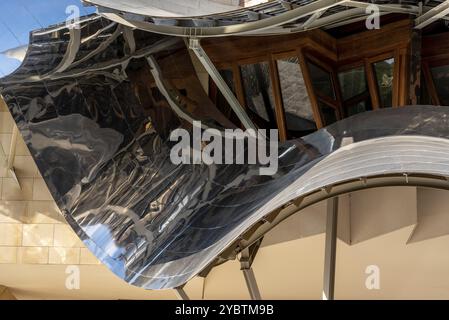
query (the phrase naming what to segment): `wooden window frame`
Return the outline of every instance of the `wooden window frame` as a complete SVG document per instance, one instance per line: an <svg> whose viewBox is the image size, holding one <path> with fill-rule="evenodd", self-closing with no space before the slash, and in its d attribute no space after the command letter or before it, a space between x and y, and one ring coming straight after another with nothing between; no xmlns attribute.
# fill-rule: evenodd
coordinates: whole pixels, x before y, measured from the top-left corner
<svg viewBox="0 0 449 320"><path fill-rule="evenodd" d="M282 59L293 58L299 58L296 51L287 51L289 52L275 53L270 54L270 64L271 78L273 83L272 86L274 90L275 102L275 111L279 133L280 141L283 142L288 139L288 131L286 122L286 118L281 86L277 61ZM301 72L301 70L298 71Z"/></svg>
<svg viewBox="0 0 449 320"><path fill-rule="evenodd" d="M380 94L373 64L387 59L394 58L392 97L391 107L407 105L409 87L408 62L411 43L411 20L404 19L388 25L380 30L362 32L338 39L332 37L320 30L316 30L304 33L300 36L290 35L275 37L257 50L255 45L247 48L248 41L255 44L265 43L258 37L227 39L217 42L213 40L206 40L205 48L210 50L213 60L219 69L232 69L236 95L243 108L247 109L244 88L240 69L242 65L266 62L269 66L269 73L273 91L275 118L281 141L286 141L288 132L286 125L286 118L277 63L279 59L295 57L299 59L299 67L303 77L310 102L315 122L318 129L324 127L324 121L319 106L321 102L336 110L336 119L343 119L347 114L345 104L356 103L367 98L367 93L343 101L340 83L338 77L339 72L359 67L364 67L367 86L373 110L380 108L381 104ZM312 85L308 61L329 72L335 96L335 100L319 94ZM235 48L231 55L225 52L224 48ZM384 34L393 34L385 38ZM430 87L429 95L433 92Z"/></svg>
<svg viewBox="0 0 449 320"><path fill-rule="evenodd" d="M379 88L374 68L374 64L380 62L390 59L394 59L393 79L392 98L392 107L398 107L398 88L399 84L398 79L400 77L399 70L398 60L396 60L400 58L396 51L390 52L386 52L382 54L370 57L364 59L365 63L365 70L370 93L373 110L381 109L380 95Z"/></svg>
<svg viewBox="0 0 449 320"><path fill-rule="evenodd" d="M344 112L341 94L341 90L336 69L333 64L326 62L327 58L320 53L307 50L301 50L301 57L304 63L300 66L307 72L303 72L307 87L310 88L309 97L316 112L315 118L319 119L319 123L317 120L317 127L321 128L326 125L319 104L319 102L323 103L335 110L335 115L337 120L343 119ZM334 92L335 99L319 94L313 86L311 74L308 63L314 64L325 71L329 73L332 88Z"/></svg>

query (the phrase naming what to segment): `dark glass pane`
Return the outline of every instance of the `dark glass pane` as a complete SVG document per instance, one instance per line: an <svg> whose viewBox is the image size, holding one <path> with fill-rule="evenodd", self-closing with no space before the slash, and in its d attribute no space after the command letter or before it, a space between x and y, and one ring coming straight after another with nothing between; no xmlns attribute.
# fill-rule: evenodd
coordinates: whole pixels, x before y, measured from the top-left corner
<svg viewBox="0 0 449 320"><path fill-rule="evenodd" d="M320 110L321 115L324 122L324 126L327 126L337 121L336 110L321 101L318 101L318 103Z"/></svg>
<svg viewBox="0 0 449 320"><path fill-rule="evenodd" d="M346 71L338 73L338 77L342 93L343 100L347 100L363 93L367 91L367 86L364 67L360 67Z"/></svg>
<svg viewBox="0 0 449 320"><path fill-rule="evenodd" d="M299 137L312 131L316 130L316 126L310 101L307 91L302 73L300 69L298 58L294 57L293 58L278 60L277 63L278 70L286 122L287 129L291 138Z"/></svg>
<svg viewBox="0 0 449 320"><path fill-rule="evenodd" d="M347 115L348 117L356 114L371 110L371 104L367 101L362 101L360 102L355 104L347 107L346 108Z"/></svg>
<svg viewBox="0 0 449 320"><path fill-rule="evenodd" d="M219 110L230 120L235 124L239 123L238 117L237 117L229 104L219 89L217 87L216 98L216 105ZM220 73L222 77L228 86L231 90L231 91L235 93L235 88L233 74L232 70L220 70Z"/></svg>
<svg viewBox="0 0 449 320"><path fill-rule="evenodd" d="M425 80L425 78L422 74L421 78L420 97L420 103L418 104L425 105L432 105L432 100L429 94L429 92L427 88L427 84Z"/></svg>
<svg viewBox="0 0 449 320"><path fill-rule="evenodd" d="M235 89L233 73L232 70L220 70L220 73L222 77L231 90L235 93Z"/></svg>
<svg viewBox="0 0 449 320"><path fill-rule="evenodd" d="M436 89L440 102L441 105L449 106L449 66L447 65L445 66L441 66L432 68L431 70Z"/></svg>
<svg viewBox="0 0 449 320"><path fill-rule="evenodd" d="M331 98L334 100L336 99L330 73L323 69L310 62L307 62L311 78L312 84L317 93Z"/></svg>
<svg viewBox="0 0 449 320"><path fill-rule="evenodd" d="M392 107L393 88L394 62L394 58L389 59L380 62L374 63L374 68L375 74L377 81L380 99L381 107L384 108L388 107Z"/></svg>
<svg viewBox="0 0 449 320"><path fill-rule="evenodd" d="M269 70L269 64L265 62L261 63L246 65L241 66L241 72L247 106L253 111L265 120L269 122L274 120L274 100L271 80Z"/></svg>

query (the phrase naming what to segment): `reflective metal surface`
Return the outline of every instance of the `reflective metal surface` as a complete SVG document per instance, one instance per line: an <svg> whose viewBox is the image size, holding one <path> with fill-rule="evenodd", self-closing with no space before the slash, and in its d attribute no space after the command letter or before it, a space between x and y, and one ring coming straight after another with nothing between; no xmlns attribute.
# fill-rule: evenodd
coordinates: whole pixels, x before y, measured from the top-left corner
<svg viewBox="0 0 449 320"><path fill-rule="evenodd" d="M346 0L306 0L268 1L255 5L250 4L245 8L229 11L210 10L210 13L202 9L204 4L211 3L206 0L195 1L196 10L184 10L190 5L178 0L179 6L173 6L173 2L169 1L162 4L157 1L146 1L144 5L141 0L131 0L124 2L120 0L85 0L86 3L95 5L101 15L119 23L144 30L168 35L186 37L219 37L234 34L287 34L309 30L316 28L330 28L355 22L365 20L371 11L369 6L375 3L380 15L395 13L410 15L418 15L424 10L429 10L430 2L423 7L418 0L396 1L379 0L371 1L362 0L358 1ZM440 4L439 0L431 6ZM162 12L156 9L167 9Z"/></svg>
<svg viewBox="0 0 449 320"><path fill-rule="evenodd" d="M339 122L304 138L287 142L279 147L279 172L273 176L260 176L258 165L173 165L169 157L172 142L167 139L171 130L180 127L191 129L189 119L201 120L209 126L221 129L233 126L215 107L201 88L184 41L174 38L127 29L95 16L82 21L79 37L79 48L72 44L79 36L63 27L49 32L42 30L33 34L31 44L22 67L16 73L0 80L1 92L53 196L68 222L91 251L118 276L131 284L149 289L161 289L178 287L199 273L250 228L270 213L297 198L336 184L377 175L413 173L439 177L449 176L449 107L404 107L361 114ZM160 81L156 81L147 59L152 56L160 69ZM177 107L187 118L182 118Z"/></svg>

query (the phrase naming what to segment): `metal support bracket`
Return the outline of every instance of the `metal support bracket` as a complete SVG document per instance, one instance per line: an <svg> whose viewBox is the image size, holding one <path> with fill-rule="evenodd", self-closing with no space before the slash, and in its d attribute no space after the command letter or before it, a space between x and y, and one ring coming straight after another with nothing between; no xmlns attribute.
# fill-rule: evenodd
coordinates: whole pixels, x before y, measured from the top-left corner
<svg viewBox="0 0 449 320"><path fill-rule="evenodd" d="M241 269L243 272L247 287L250 294L252 300L260 300L262 299L252 267L252 264L259 249L262 241L262 238L255 243L242 251L241 254L240 261L241 265Z"/></svg>
<svg viewBox="0 0 449 320"><path fill-rule="evenodd" d="M236 97L212 62L200 44L200 38L189 38L189 47L195 54L223 95L243 125L247 129L256 129L256 127L245 111Z"/></svg>
<svg viewBox="0 0 449 320"><path fill-rule="evenodd" d="M184 285L179 287L178 287L174 289L176 295L179 300L190 300L190 299L184 288L186 286Z"/></svg>
<svg viewBox="0 0 449 320"><path fill-rule="evenodd" d="M323 289L323 300L334 300L335 275L336 255L337 232L338 208L338 196L332 198L327 201L327 218L326 227L325 250L324 274Z"/></svg>

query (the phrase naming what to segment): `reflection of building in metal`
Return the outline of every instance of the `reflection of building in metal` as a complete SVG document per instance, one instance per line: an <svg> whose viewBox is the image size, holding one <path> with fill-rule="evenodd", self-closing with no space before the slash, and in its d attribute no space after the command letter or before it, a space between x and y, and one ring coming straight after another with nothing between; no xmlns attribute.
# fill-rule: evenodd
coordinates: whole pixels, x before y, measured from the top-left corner
<svg viewBox="0 0 449 320"><path fill-rule="evenodd" d="M357 191L380 187L403 194L424 206L436 198L442 204L439 192L431 193L421 189L406 193L404 186L448 189L449 161L448 109L429 106L399 106L426 104L440 105L447 100L447 59L449 55L447 27L438 18L444 18L446 2L437 4L419 17L418 4L413 1L401 5L381 3L382 29L367 31L364 23L366 2L320 0L311 2L292 1L282 5L278 1L209 17L155 18L114 10L113 1L97 15L83 18L80 29L67 30L64 25L34 32L27 57L16 73L1 80L2 93L51 193L68 222L91 251L116 274L131 284L150 289L175 288L184 297L183 284L196 275L207 276L213 268L238 256L253 298L261 297L251 268L258 251L267 246L325 233L325 298L334 298L337 237L348 245L367 241L401 228L416 224L408 243L448 234L448 230L431 221L440 214L427 214L421 208L394 218L384 213L349 215L347 194L351 194L351 206L370 202L369 192L355 195ZM219 129L242 127L277 128L280 132L279 173L272 177L255 176L258 166L176 166L169 161L170 142L166 140L171 130L180 127L190 129L193 120L201 120L204 126ZM301 214L327 200L327 208L313 215ZM299 228L294 230L282 222L287 218L298 223ZM275 234L276 226L288 232Z"/></svg>

